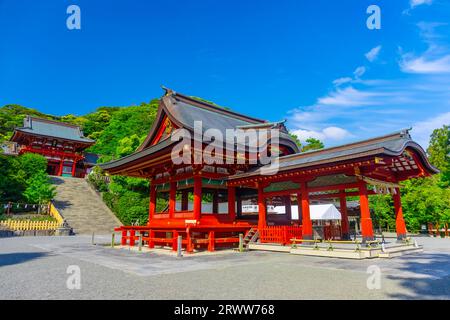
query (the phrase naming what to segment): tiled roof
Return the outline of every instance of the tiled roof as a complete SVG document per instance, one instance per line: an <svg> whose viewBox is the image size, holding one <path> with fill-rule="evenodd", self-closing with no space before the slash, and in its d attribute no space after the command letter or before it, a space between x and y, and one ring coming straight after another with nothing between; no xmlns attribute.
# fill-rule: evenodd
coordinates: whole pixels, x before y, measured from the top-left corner
<svg viewBox="0 0 450 320"><path fill-rule="evenodd" d="M93 143L96 141L84 137L84 136L81 130L78 126L73 125L45 119L35 118L28 115L24 120L24 125L15 129L17 131L26 133L58 138L63 139L88 143Z"/></svg>

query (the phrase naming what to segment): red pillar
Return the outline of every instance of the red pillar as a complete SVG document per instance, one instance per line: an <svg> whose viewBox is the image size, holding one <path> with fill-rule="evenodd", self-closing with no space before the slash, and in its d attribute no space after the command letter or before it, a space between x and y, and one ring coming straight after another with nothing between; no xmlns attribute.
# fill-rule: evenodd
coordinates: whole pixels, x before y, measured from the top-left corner
<svg viewBox="0 0 450 320"><path fill-rule="evenodd" d="M156 209L156 186L150 182L150 198L149 211L149 215L148 224L153 220Z"/></svg>
<svg viewBox="0 0 450 320"><path fill-rule="evenodd" d="M348 240L350 239L349 228L349 224L347 208L346 195L345 190L340 190L340 203L341 221L341 225L342 239L344 240Z"/></svg>
<svg viewBox="0 0 450 320"><path fill-rule="evenodd" d="M263 188L262 184L259 184L258 187L258 207L259 211L258 224L258 228L262 229L263 228L267 226L266 217L267 213L266 212L266 203L263 192Z"/></svg>
<svg viewBox="0 0 450 320"><path fill-rule="evenodd" d="M369 203L366 184L364 181L360 181L359 184L360 207L361 215L361 233L363 242L368 241L374 240L374 236L372 222L370 214Z"/></svg>
<svg viewBox="0 0 450 320"><path fill-rule="evenodd" d="M194 219L196 220L200 220L201 216L202 193L202 180L201 176L197 175L195 176L194 177L194 199L193 203Z"/></svg>
<svg viewBox="0 0 450 320"><path fill-rule="evenodd" d="M208 240L209 240L208 245L208 251L212 252L213 251L215 250L215 232L213 231L209 231L209 235Z"/></svg>
<svg viewBox="0 0 450 320"><path fill-rule="evenodd" d="M61 176L62 174L63 168L64 158L61 158L61 159L58 171L58 176Z"/></svg>
<svg viewBox="0 0 450 320"><path fill-rule="evenodd" d="M302 224L302 230L303 238L306 239L312 239L313 237L312 223L310 217L309 193L307 189L307 184L306 182L302 182L300 192L301 192Z"/></svg>
<svg viewBox="0 0 450 320"><path fill-rule="evenodd" d="M396 225L397 239L400 240L406 238L406 234L407 232L402 210L401 197L399 188L396 188L393 197L394 206L396 219Z"/></svg>
<svg viewBox="0 0 450 320"><path fill-rule="evenodd" d="M234 221L236 218L235 202L236 200L236 191L235 187L228 186L228 213L230 220Z"/></svg>
<svg viewBox="0 0 450 320"><path fill-rule="evenodd" d="M72 169L72 177L75 177L76 165L76 160L73 160Z"/></svg>
<svg viewBox="0 0 450 320"><path fill-rule="evenodd" d="M170 182L169 201L169 218L174 218L176 206L176 196L177 182Z"/></svg>

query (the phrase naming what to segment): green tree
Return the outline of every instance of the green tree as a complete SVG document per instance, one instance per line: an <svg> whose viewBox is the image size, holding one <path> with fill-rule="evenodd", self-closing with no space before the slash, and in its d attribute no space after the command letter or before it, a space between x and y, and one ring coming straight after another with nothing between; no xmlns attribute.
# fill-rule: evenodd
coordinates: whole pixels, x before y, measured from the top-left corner
<svg viewBox="0 0 450 320"><path fill-rule="evenodd" d="M0 203L5 203L11 201L18 201L22 198L22 194L25 189L25 184L23 171L20 170L20 163L17 158L0 154Z"/></svg>
<svg viewBox="0 0 450 320"><path fill-rule="evenodd" d="M292 138L300 150L302 149L302 144L298 137L298 136L291 132L289 132L290 137Z"/></svg>
<svg viewBox="0 0 450 320"><path fill-rule="evenodd" d="M27 153L26 153L18 157L20 163L20 167L24 172L25 177L27 178L32 176L35 174L40 171L44 171L45 172L47 168L47 159L43 156L39 154Z"/></svg>
<svg viewBox="0 0 450 320"><path fill-rule="evenodd" d="M306 140L306 144L303 146L301 151L304 152L305 152L313 150L323 149L324 147L324 143L318 139L310 137Z"/></svg>
<svg viewBox="0 0 450 320"><path fill-rule="evenodd" d="M50 180L45 171L40 170L36 173L30 178L26 181L28 185L24 193L25 198L32 203L43 204L47 203L55 197L56 193L56 187L51 184Z"/></svg>
<svg viewBox="0 0 450 320"><path fill-rule="evenodd" d="M436 129L432 133L429 146L427 150L429 157L430 162L441 171L440 176L440 182L442 187L446 188L450 187L450 126L444 125L442 128Z"/></svg>

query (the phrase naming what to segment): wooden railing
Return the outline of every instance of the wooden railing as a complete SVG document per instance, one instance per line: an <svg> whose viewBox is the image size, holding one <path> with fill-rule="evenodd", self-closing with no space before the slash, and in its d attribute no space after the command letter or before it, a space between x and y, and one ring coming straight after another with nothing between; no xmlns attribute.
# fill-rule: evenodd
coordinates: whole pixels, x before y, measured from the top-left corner
<svg viewBox="0 0 450 320"><path fill-rule="evenodd" d="M21 230L54 230L58 229L60 225L59 222L55 221L39 221L23 220L19 220L7 219L9 220L0 221L0 224L10 230L16 231Z"/></svg>
<svg viewBox="0 0 450 320"><path fill-rule="evenodd" d="M49 205L49 215L56 219L60 226L64 225L65 221L61 214L59 212L54 205L53 202L50 202Z"/></svg>
<svg viewBox="0 0 450 320"><path fill-rule="evenodd" d="M258 229L261 243L275 243L284 245L286 244L290 244L292 238L298 239L302 239L302 226L268 226L266 227Z"/></svg>
<svg viewBox="0 0 450 320"><path fill-rule="evenodd" d="M35 221L29 220L23 219L25 220L9 219L0 221L0 225L1 225L10 230L16 231L29 230L55 230L59 228L65 224L65 220L53 204L50 202L48 206L48 214L56 220L49 220Z"/></svg>

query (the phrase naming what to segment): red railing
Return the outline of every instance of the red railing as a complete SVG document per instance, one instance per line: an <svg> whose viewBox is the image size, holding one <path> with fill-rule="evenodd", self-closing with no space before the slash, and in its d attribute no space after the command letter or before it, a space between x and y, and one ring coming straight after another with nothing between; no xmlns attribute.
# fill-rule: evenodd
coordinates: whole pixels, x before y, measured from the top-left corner
<svg viewBox="0 0 450 320"><path fill-rule="evenodd" d="M216 247L236 247L239 243L239 234L245 234L249 228L248 226L238 226L210 228L195 227L179 228L175 229L167 228L152 228L144 226L123 226L114 229L122 233L121 240L121 245L126 246L135 246L140 240L139 234L142 234L143 245L153 248L156 246L168 247L172 247L172 250L177 251L177 246L178 236L182 236L182 246L188 252L192 252L196 249L206 249L214 252Z"/></svg>
<svg viewBox="0 0 450 320"><path fill-rule="evenodd" d="M261 243L275 243L284 245L286 244L290 244L292 238L301 239L302 237L302 226L268 226L266 227L258 229Z"/></svg>

